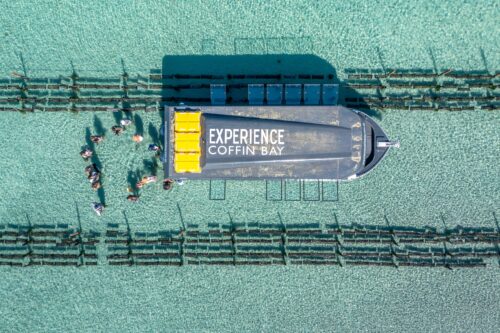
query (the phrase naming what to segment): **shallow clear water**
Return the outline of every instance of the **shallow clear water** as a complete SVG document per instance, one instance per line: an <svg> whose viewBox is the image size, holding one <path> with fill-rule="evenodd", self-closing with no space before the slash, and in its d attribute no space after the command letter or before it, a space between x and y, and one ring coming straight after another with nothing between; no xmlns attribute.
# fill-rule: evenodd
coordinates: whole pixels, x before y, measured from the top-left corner
<svg viewBox="0 0 500 333"><path fill-rule="evenodd" d="M401 139L401 149L391 151L383 162L365 178L339 186L340 202L266 202L264 182L229 182L225 201L208 200L208 182L190 182L167 193L158 184L145 189L138 204L126 202L128 170L146 172L144 162L152 158L146 147L151 141L148 126L159 127L160 114L139 112L147 138L138 148L130 139L131 131L117 138L108 131L106 141L96 149L103 167L106 213L99 219L90 209L90 202L97 200L82 172L85 165L78 153L85 140L86 127L93 131L96 118L108 129L116 122L112 114L34 114L0 113L0 189L0 223L26 224L26 213L33 223L58 223L77 224L77 206L83 228L105 230L107 223L124 223L124 210L133 230L176 229L181 223L178 204L185 222L204 225L213 222L279 222L278 212L287 224L311 222L330 223L335 212L340 223L385 224L384 214L392 225L451 227L458 225L495 227L493 212L499 216L500 180L498 157L500 152L499 115L495 112L430 113L395 111L384 112L380 123L391 138ZM496 71L500 66L499 3L494 1L418 2L391 1L339 3L303 1L251 2L135 2L131 1L14 3L0 2L0 76L7 77L13 71L22 71L20 51L30 75L53 76L71 74L71 61L80 75L117 76L122 72L121 58L130 74L161 67L164 55L221 54L312 53L328 61L342 79L347 68L447 68ZM499 273L497 267L483 270L395 269L386 268L250 267L119 268L104 266L93 268L0 268L0 309L0 331L85 331L126 329L132 331L368 331L494 331L499 318Z"/></svg>

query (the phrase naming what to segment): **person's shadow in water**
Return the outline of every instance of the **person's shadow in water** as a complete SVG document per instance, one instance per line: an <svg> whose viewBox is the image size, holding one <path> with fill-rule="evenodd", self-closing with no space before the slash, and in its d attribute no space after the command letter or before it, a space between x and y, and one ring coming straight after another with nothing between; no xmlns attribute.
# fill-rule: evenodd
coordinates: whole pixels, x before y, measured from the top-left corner
<svg viewBox="0 0 500 333"><path fill-rule="evenodd" d="M127 180L129 186L128 191L130 193L134 195L138 195L139 194L139 190L136 186L137 182L141 179L141 171L138 169L134 170L136 171L130 170L128 171Z"/></svg>
<svg viewBox="0 0 500 333"><path fill-rule="evenodd" d="M106 130L103 125L101 119L96 115L95 114L93 119L94 123L94 127L95 135L99 135L103 136L106 134Z"/></svg>
<svg viewBox="0 0 500 333"><path fill-rule="evenodd" d="M143 136L144 134L144 125L141 116L137 113L135 113L134 116L134 122L136 130L136 134Z"/></svg>
<svg viewBox="0 0 500 333"><path fill-rule="evenodd" d="M156 127L150 122L148 126L148 132L151 138L152 142L156 145L160 146L161 145L160 136L158 131Z"/></svg>

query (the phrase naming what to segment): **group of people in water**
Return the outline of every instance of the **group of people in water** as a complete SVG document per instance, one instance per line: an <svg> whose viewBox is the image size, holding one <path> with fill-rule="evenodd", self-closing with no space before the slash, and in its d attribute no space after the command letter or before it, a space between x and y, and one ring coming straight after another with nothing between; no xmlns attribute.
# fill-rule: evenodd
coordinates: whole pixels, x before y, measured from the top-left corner
<svg viewBox="0 0 500 333"><path fill-rule="evenodd" d="M85 168L85 174L90 182L92 189L97 191L102 185L100 179L101 173L98 167L94 162ZM145 176L135 184L135 189L129 189L129 191L134 193L127 196L127 200L131 202L137 202L139 199L139 195L137 194L137 190L141 189L147 184L153 183L158 180L157 176L153 175L149 176ZM120 135L124 132L126 128L132 124L132 120L128 119L124 119L120 121L120 125L116 125L111 128L111 131L116 135ZM79 154L86 162L94 156L94 152L89 146L85 146ZM95 213L100 216L104 209L104 204L95 201L91 206ZM90 141L95 144L101 144L104 140L104 135L90 135ZM150 144L148 147L148 151L155 152L157 157L159 157L161 153L161 147L156 144ZM165 179L163 182L163 190L171 190L175 181L171 179ZM144 140L143 136L137 133L132 136L132 140L138 144Z"/></svg>
<svg viewBox="0 0 500 333"><path fill-rule="evenodd" d="M100 171L95 163L91 163L93 164L87 166L84 170L87 177L91 184L91 188L97 191L100 187L101 189L100 176Z"/></svg>

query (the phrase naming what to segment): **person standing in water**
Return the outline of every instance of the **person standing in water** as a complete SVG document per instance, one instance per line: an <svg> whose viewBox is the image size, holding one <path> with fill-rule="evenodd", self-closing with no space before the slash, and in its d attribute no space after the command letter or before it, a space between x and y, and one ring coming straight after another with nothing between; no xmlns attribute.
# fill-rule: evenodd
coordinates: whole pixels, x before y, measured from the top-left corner
<svg viewBox="0 0 500 333"><path fill-rule="evenodd" d="M143 137L141 135L137 134L135 134L134 136L133 134L132 140L137 143L141 143L143 141Z"/></svg>
<svg viewBox="0 0 500 333"><path fill-rule="evenodd" d="M91 143L92 142L96 144L99 144L100 143L104 140L104 136L100 135L94 135L90 136Z"/></svg>
<svg viewBox="0 0 500 333"><path fill-rule="evenodd" d="M145 176L142 178L142 182L145 184L152 183L152 182L156 182L157 180L157 176Z"/></svg>
<svg viewBox="0 0 500 333"><path fill-rule="evenodd" d="M128 125L129 127L132 123L133 122L129 119L123 119L120 121L120 125L124 127L125 129Z"/></svg>
<svg viewBox="0 0 500 333"><path fill-rule="evenodd" d="M101 184L99 180L95 181L93 181L91 185L92 189L96 191L101 188Z"/></svg>
<svg viewBox="0 0 500 333"><path fill-rule="evenodd" d="M89 177L93 169L93 166L92 165L88 165L84 170L86 176Z"/></svg>
<svg viewBox="0 0 500 333"><path fill-rule="evenodd" d="M163 189L166 190L171 190L174 183L174 180L170 178L166 178L168 179L164 179L163 184Z"/></svg>
<svg viewBox="0 0 500 333"><path fill-rule="evenodd" d="M145 183L144 183L142 179L140 182L139 180L136 184L136 188L138 189L141 189Z"/></svg>
<svg viewBox="0 0 500 333"><path fill-rule="evenodd" d="M104 204L95 202L91 204L91 206L95 213L100 217L103 212L104 208Z"/></svg>
<svg viewBox="0 0 500 333"><path fill-rule="evenodd" d="M93 153L93 152L90 148L86 146L80 153L80 156L85 160L83 161L88 161L88 159L92 157Z"/></svg>
<svg viewBox="0 0 500 333"><path fill-rule="evenodd" d="M112 127L111 130L114 134L118 136L118 135L122 134L124 129L120 126L115 125L115 126Z"/></svg>
<svg viewBox="0 0 500 333"><path fill-rule="evenodd" d="M156 182L157 180L157 176L144 176L141 180L136 183L136 188L139 189L140 189L145 185L149 183Z"/></svg>
<svg viewBox="0 0 500 333"><path fill-rule="evenodd" d="M89 176L88 177L88 178L91 183L98 182L100 178L100 171L95 169L91 171Z"/></svg>
<svg viewBox="0 0 500 333"><path fill-rule="evenodd" d="M96 164L94 163L90 165L89 165L86 167L85 167L84 171L86 175L86 176L90 178L91 174L94 172L100 173L100 172Z"/></svg>
<svg viewBox="0 0 500 333"><path fill-rule="evenodd" d="M156 152L160 152L161 148L157 145L155 144L151 144L148 146L148 150L151 151Z"/></svg>
<svg viewBox="0 0 500 333"><path fill-rule="evenodd" d="M128 195L127 198L128 201L133 202L137 202L139 200L139 196L137 195Z"/></svg>

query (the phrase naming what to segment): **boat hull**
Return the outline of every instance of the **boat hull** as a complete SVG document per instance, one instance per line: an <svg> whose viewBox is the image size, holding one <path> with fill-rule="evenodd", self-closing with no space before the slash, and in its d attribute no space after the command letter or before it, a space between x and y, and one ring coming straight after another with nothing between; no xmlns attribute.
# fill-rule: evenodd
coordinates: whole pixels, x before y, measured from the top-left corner
<svg viewBox="0 0 500 333"><path fill-rule="evenodd" d="M167 107L165 111L165 176L169 178L202 179L231 179L240 180L263 179L300 179L349 180L364 175L380 162L388 148L377 148L377 141L388 141L387 136L377 124L363 113L340 106L267 106L225 106ZM188 173L178 168L176 162L180 158L179 147L176 143L180 137L178 131L180 127L176 120L176 113L197 113L200 120L199 139L195 154L199 154L199 167Z"/></svg>

